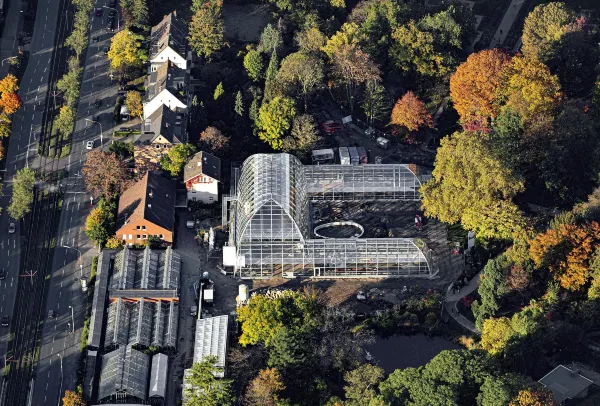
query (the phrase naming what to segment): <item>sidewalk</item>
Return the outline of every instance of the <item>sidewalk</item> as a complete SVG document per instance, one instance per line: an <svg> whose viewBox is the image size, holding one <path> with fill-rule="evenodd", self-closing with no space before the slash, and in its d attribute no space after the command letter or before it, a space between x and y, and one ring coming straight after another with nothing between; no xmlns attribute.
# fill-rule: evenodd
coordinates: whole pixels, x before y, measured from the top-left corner
<svg viewBox="0 0 600 406"><path fill-rule="evenodd" d="M512 26L518 15L521 8L524 3L524 0L512 0L510 5L505 13L501 22L492 40L491 40L488 48L494 48L500 46L502 46Z"/></svg>
<svg viewBox="0 0 600 406"><path fill-rule="evenodd" d="M10 0L10 4L5 16L5 23L2 35L2 39L0 45L0 60L3 60L12 56L15 56L17 51L17 36L21 22L21 10L22 4L21 0ZM4 62L0 67L0 78L5 77L8 73L10 64L5 60Z"/></svg>
<svg viewBox="0 0 600 406"><path fill-rule="evenodd" d="M471 321L461 315L457 307L458 301L478 288L480 277L483 271L481 271L473 277L466 286L462 288L456 293L450 293L446 295L445 302L445 310L460 324L467 329L476 334L482 334Z"/></svg>

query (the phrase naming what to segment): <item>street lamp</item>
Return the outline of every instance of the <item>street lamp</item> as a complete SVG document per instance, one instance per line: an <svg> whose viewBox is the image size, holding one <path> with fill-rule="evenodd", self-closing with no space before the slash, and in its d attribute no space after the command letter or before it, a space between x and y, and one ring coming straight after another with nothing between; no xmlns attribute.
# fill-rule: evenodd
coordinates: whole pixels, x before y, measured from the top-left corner
<svg viewBox="0 0 600 406"><path fill-rule="evenodd" d="M67 306L71 309L72 323L72 329L71 333L75 332L74 331L74 309L71 305Z"/></svg>
<svg viewBox="0 0 600 406"><path fill-rule="evenodd" d="M117 31L121 30L120 29L120 12L115 8L107 6L103 6L103 8L111 9L116 11L117 13Z"/></svg>
<svg viewBox="0 0 600 406"><path fill-rule="evenodd" d="M101 147L103 144L103 135L102 126L100 122L98 121L87 118L86 118L83 120L98 124L100 127L101 132L100 136L101 142Z"/></svg>
<svg viewBox="0 0 600 406"><path fill-rule="evenodd" d="M0 65L1 66L3 66L4 61L11 59L17 58L17 56L13 56L3 59Z"/></svg>

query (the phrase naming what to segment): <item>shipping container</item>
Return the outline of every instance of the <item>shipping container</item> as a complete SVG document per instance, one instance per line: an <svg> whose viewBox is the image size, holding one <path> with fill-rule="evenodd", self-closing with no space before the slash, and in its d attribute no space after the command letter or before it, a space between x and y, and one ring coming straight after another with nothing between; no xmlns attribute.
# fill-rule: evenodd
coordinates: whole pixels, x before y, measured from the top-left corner
<svg viewBox="0 0 600 406"><path fill-rule="evenodd" d="M356 147L348 147L348 151L350 156L350 161L352 165L359 165L360 161L359 155L358 151Z"/></svg>
<svg viewBox="0 0 600 406"><path fill-rule="evenodd" d="M357 147L358 152L359 156L360 164L368 164L368 155L366 149L363 147Z"/></svg>
<svg viewBox="0 0 600 406"><path fill-rule="evenodd" d="M334 153L333 149L323 149L319 150L313 150L312 153L312 163L315 164L330 164L334 163L335 154Z"/></svg>
<svg viewBox="0 0 600 406"><path fill-rule="evenodd" d="M340 164L345 165L350 165L351 161L350 162L350 157L349 152L347 147L341 147L339 148Z"/></svg>
<svg viewBox="0 0 600 406"><path fill-rule="evenodd" d="M378 139L377 137L377 144L380 148L384 149L388 149L390 146L390 141L387 139L383 137L379 137Z"/></svg>

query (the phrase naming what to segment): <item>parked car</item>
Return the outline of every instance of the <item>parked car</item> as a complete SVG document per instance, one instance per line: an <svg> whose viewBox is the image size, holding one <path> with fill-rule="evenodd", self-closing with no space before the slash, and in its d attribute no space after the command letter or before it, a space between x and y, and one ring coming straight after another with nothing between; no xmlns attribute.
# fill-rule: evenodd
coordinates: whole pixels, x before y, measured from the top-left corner
<svg viewBox="0 0 600 406"><path fill-rule="evenodd" d="M95 43L99 42L99 37L93 37L92 40L93 43Z"/></svg>
<svg viewBox="0 0 600 406"><path fill-rule="evenodd" d="M95 8L95 14L97 17L101 17L103 14L103 9L99 7Z"/></svg>
<svg viewBox="0 0 600 406"><path fill-rule="evenodd" d="M94 141L89 141L87 142L86 143L86 149L88 150L92 150L94 147Z"/></svg>
<svg viewBox="0 0 600 406"><path fill-rule="evenodd" d="M106 28L106 32L113 32L113 24L114 20L109 18L107 24Z"/></svg>
<svg viewBox="0 0 600 406"><path fill-rule="evenodd" d="M7 274L5 269L3 267L0 271L0 280L2 280L6 278L6 274Z"/></svg>
<svg viewBox="0 0 600 406"><path fill-rule="evenodd" d="M10 224L9 222L8 233L11 234L15 233L16 228L15 223L11 222Z"/></svg>
<svg viewBox="0 0 600 406"><path fill-rule="evenodd" d="M54 319L56 316L56 314L54 310L49 310L48 313L48 319Z"/></svg>
<svg viewBox="0 0 600 406"><path fill-rule="evenodd" d="M116 5L116 0L110 0L109 3L109 7L115 7Z"/></svg>
<svg viewBox="0 0 600 406"><path fill-rule="evenodd" d="M102 100L100 99L96 99L94 102L94 104L96 108L100 108L102 104Z"/></svg>
<svg viewBox="0 0 600 406"><path fill-rule="evenodd" d="M107 55L109 51L109 47L105 47L103 48L103 52L106 56Z"/></svg>
<svg viewBox="0 0 600 406"><path fill-rule="evenodd" d="M3 316L1 322L1 326L4 327L8 327L9 325L9 316Z"/></svg>
<svg viewBox="0 0 600 406"><path fill-rule="evenodd" d="M115 9L111 9L109 13L109 17L115 17L116 15L116 11Z"/></svg>

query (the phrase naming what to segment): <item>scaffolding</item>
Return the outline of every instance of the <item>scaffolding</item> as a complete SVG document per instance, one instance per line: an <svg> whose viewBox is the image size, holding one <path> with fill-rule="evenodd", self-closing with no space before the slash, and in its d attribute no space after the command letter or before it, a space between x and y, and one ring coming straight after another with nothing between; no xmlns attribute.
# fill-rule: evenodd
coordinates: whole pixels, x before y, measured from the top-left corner
<svg viewBox="0 0 600 406"><path fill-rule="evenodd" d="M348 200L371 201L379 200L398 201L418 201L420 184L425 177L415 165L331 165L303 166L297 158L288 154L258 154L250 157L245 161L230 193L229 203L230 207L230 246L236 249L223 249L223 261L225 265L234 267L235 274L242 278L268 278L276 275L289 276L304 275L323 278L352 277L429 276L435 272L432 268L432 255L425 241L408 238L344 238L314 239L310 231L313 220L310 213L309 202L323 200L339 201Z"/></svg>

